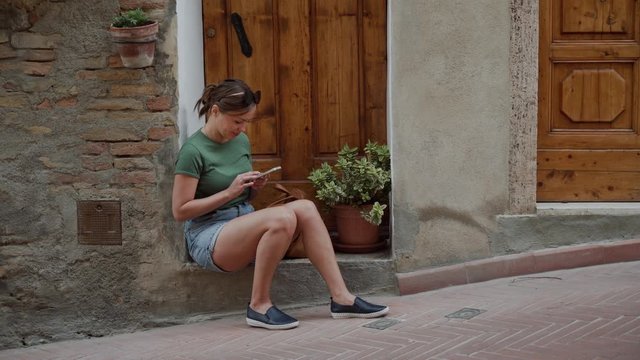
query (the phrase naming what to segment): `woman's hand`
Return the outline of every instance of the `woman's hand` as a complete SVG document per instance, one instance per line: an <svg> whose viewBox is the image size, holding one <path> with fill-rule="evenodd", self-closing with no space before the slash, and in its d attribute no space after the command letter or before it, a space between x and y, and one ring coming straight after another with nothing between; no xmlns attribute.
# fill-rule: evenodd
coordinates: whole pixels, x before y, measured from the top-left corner
<svg viewBox="0 0 640 360"><path fill-rule="evenodd" d="M249 172L243 173L236 176L236 177L227 190L235 197L240 195L247 187L253 187L255 184L257 176L261 172L255 171L251 171Z"/></svg>
<svg viewBox="0 0 640 360"><path fill-rule="evenodd" d="M263 188L266 184L268 181L269 174L264 176L258 177L256 178L251 186L252 189L255 190L259 190Z"/></svg>

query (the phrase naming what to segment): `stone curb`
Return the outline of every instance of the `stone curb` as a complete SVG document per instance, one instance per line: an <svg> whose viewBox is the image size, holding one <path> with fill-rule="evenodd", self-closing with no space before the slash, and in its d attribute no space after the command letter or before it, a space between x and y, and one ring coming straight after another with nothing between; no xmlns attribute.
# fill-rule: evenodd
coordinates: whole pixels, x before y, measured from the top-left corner
<svg viewBox="0 0 640 360"><path fill-rule="evenodd" d="M471 261L454 265L405 273L397 273L396 276L400 295L405 295L443 288L448 286L468 284L501 278L565 269L620 262L640 260L640 239L635 239L614 242L580 245L550 249L546 249L513 255L499 256L493 258Z"/></svg>

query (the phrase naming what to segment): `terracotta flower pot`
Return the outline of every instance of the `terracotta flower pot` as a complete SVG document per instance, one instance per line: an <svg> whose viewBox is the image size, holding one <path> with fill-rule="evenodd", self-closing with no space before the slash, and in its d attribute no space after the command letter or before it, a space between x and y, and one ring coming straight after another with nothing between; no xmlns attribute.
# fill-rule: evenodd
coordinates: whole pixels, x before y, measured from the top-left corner
<svg viewBox="0 0 640 360"><path fill-rule="evenodd" d="M158 22L153 22L152 24L136 27L126 27L120 28L111 26L110 31L112 38L121 57L124 66L128 68L141 68L151 66L153 62L155 53L156 35L158 31Z"/></svg>
<svg viewBox="0 0 640 360"><path fill-rule="evenodd" d="M334 247L337 251L349 253L363 253L376 251L386 247L386 240L380 240L379 233L379 226L367 222L360 214L363 210L369 210L372 206L358 207L354 207L346 205L337 205L332 209L335 216L338 238L334 243Z"/></svg>

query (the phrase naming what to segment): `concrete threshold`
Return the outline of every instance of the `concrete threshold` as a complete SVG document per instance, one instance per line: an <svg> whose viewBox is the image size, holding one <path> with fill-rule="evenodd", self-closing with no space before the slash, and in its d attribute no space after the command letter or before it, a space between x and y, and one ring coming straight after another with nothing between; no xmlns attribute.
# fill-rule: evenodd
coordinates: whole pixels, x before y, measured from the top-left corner
<svg viewBox="0 0 640 360"><path fill-rule="evenodd" d="M508 277L565 269L620 262L640 260L640 239L633 239L613 242L593 243L581 245L539 250L512 255L500 256L453 265L396 274L400 294L405 295L443 288L450 286L467 284Z"/></svg>
<svg viewBox="0 0 640 360"><path fill-rule="evenodd" d="M636 215L640 214L640 202L599 202L595 203L575 202L560 203L556 202L552 202L548 203L537 203L536 206L537 214L542 216L565 215Z"/></svg>

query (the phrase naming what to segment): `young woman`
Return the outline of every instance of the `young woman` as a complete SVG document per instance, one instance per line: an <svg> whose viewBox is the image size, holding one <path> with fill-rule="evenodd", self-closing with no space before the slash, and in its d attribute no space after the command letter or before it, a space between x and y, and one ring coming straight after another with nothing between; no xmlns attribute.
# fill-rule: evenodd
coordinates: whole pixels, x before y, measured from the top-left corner
<svg viewBox="0 0 640 360"><path fill-rule="evenodd" d="M275 271L296 233L301 232L306 253L327 284L331 297L331 313L334 318L357 317L371 318L385 315L390 309L386 306L371 304L349 293L339 269L328 232L313 202L306 200L299 200L280 206L255 211L249 202L252 194L265 186L269 176L258 177L259 172L252 170L250 144L245 132L247 124L256 119L256 106L260 101L260 92L254 92L241 80L229 79L220 83L207 86L196 104L200 116L205 116L205 125L188 139L181 149L176 163L172 202L173 215L177 221L185 221L185 237L190 255L201 266L217 272L235 272L254 263L254 276L251 297L247 310L246 322L251 326L273 329L287 329L297 327L298 321L275 307L270 298L270 289Z"/></svg>

